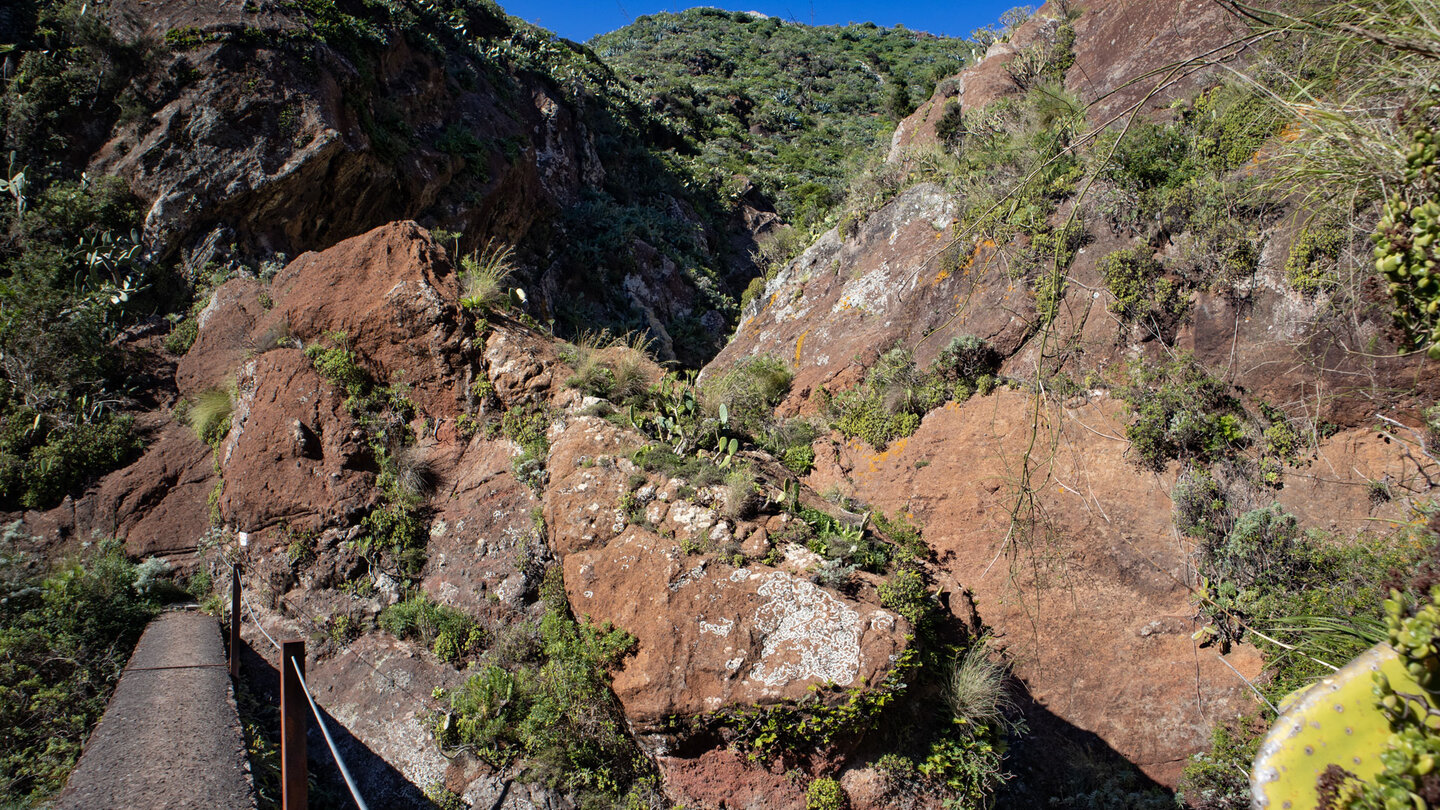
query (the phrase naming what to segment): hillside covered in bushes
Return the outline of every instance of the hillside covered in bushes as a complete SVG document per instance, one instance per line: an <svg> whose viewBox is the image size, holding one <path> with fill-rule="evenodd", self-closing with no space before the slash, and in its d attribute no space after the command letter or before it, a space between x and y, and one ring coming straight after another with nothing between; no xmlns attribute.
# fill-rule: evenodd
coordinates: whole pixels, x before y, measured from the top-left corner
<svg viewBox="0 0 1440 810"><path fill-rule="evenodd" d="M823 27L713 7L652 15L579 46L476 0L313 0L214 7L159 0L29 0L0 13L0 133L9 158L0 181L0 705L17 732L0 751L0 803L43 807L61 788L145 620L176 602L224 614L219 583L243 562L252 671L236 685L259 806L273 806L278 782L262 633L308 639L308 675L329 712L371 756L355 775L372 807L515 808L1236 808L1250 806L1255 754L1292 697L1368 649L1398 649L1411 676L1353 704L1378 736L1301 800L1327 808L1423 806L1432 792L1434 632L1440 432L1440 145L1440 9L1433 0L1294 5L1190 0L1052 0L961 40L864 24ZM314 760L316 806L339 806L339 773Z"/></svg>

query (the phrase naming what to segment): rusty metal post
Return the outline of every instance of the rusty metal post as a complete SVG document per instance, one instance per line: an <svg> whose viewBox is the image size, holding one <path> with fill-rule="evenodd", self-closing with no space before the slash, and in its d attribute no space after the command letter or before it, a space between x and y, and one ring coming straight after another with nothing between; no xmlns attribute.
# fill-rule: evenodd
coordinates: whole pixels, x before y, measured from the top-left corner
<svg viewBox="0 0 1440 810"><path fill-rule="evenodd" d="M282 810L307 810L306 734L308 702L302 691L301 680L304 670L305 655L303 641L283 641L280 660L282 670L281 685L281 748Z"/></svg>
<svg viewBox="0 0 1440 810"><path fill-rule="evenodd" d="M240 655L241 571L240 564L236 563L232 570L232 584L230 620L230 649L229 668L232 679L237 682L240 676Z"/></svg>

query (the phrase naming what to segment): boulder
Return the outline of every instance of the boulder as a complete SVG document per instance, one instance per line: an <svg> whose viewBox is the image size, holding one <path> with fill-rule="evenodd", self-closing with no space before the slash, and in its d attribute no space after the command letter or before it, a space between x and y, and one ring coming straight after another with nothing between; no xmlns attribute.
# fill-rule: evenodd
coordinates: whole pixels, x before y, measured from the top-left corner
<svg viewBox="0 0 1440 810"><path fill-rule="evenodd" d="M835 454L822 454L808 481L815 489L836 485L887 514L906 513L925 528L925 539L938 555L937 582L954 595L968 588L984 621L1036 702L1071 725L1093 733L1160 783L1174 786L1189 755L1208 746L1212 724L1244 712L1254 699L1242 678L1257 679L1264 667L1258 650L1240 644L1227 654L1197 647L1191 636L1202 626L1190 594L1197 583L1189 564L1191 548L1171 530L1170 477L1141 472L1126 458L1127 442L1115 438L1118 404L1104 399L1058 415L1055 448L1033 458L1036 515L1017 532L1008 529L1016 495L1010 482L1024 459L1031 395L1003 390L931 412L914 435L878 454L860 442L844 442ZM962 598L949 599L957 621L967 621ZM1043 764L1045 742L1028 756Z"/></svg>
<svg viewBox="0 0 1440 810"><path fill-rule="evenodd" d="M642 733L661 733L667 717L694 716L736 704L764 705L807 697L813 686L831 684L847 689L878 684L907 645L909 623L888 610L847 599L796 575L761 565L737 568L707 556L685 554L678 543L641 527L632 527L601 548L573 553L564 558L565 587L574 612L595 622L609 622L637 637L637 651L614 676L613 687L631 723Z"/></svg>
<svg viewBox="0 0 1440 810"><path fill-rule="evenodd" d="M440 473L441 489L430 501L435 514L431 520L422 588L436 600L475 615L487 615L499 608L524 609L524 597L535 590L548 552L531 516L541 503L531 490L513 476L511 469L514 452L508 442L476 440L466 445L456 464Z"/></svg>
<svg viewBox="0 0 1440 810"><path fill-rule="evenodd" d="M546 524L549 530L551 547L560 560L575 552L604 546L627 527L628 518L619 506L622 495L631 490L630 477L641 472L627 454L646 443L642 437L597 417L575 416L553 442L547 465L551 479L544 496Z"/></svg>
<svg viewBox="0 0 1440 810"><path fill-rule="evenodd" d="M277 275L272 285L275 308L256 328L261 331L283 325L292 336L306 344L319 343L338 333L378 383L400 383L409 387L409 396L424 416L453 417L461 411L467 394L455 381L463 376L468 362L468 343L459 306L459 286L455 270L444 250L431 240L429 233L411 221L389 224L320 252L303 254Z"/></svg>
<svg viewBox="0 0 1440 810"><path fill-rule="evenodd" d="M345 395L319 376L303 352L289 348L271 351L248 360L237 376L237 394L229 432L218 450L219 464L224 483L218 502L222 522L250 532L283 523L297 529L317 529L331 525L349 525L377 501L374 460L364 434L344 404Z"/></svg>

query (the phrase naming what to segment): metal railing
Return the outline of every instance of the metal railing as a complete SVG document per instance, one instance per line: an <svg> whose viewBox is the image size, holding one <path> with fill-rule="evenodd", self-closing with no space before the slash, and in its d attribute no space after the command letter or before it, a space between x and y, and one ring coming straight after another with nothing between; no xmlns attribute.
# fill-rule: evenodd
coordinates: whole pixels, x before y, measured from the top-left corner
<svg viewBox="0 0 1440 810"><path fill-rule="evenodd" d="M231 569L230 653L229 668L231 676L237 684L240 676L240 652L242 643L240 634L242 605L249 614L253 625L280 655L281 775L281 810L306 810L308 799L308 784L306 738L307 729L306 706L315 718L331 754L359 810L369 810L347 765L340 753L328 726L305 680L305 644L303 640L287 640L279 643L265 630L244 592L241 582L241 564L225 562Z"/></svg>

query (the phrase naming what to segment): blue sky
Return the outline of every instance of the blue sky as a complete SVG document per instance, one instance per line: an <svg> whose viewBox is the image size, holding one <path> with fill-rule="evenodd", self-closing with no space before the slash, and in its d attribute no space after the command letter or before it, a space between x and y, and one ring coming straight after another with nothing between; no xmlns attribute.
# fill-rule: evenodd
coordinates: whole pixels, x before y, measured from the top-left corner
<svg viewBox="0 0 1440 810"><path fill-rule="evenodd" d="M973 29L995 23L1002 11L1019 4L1013 0L968 2L951 0L927 0L881 3L846 0L839 2L819 0L741 0L708 4L664 3L644 0L499 0L507 12L553 31L566 38L583 42L596 35L624 26L635 17L663 11L677 11L697 5L710 5L736 11L756 11L809 24L840 24L869 21L887 27L902 24L908 28L949 36L968 36Z"/></svg>

